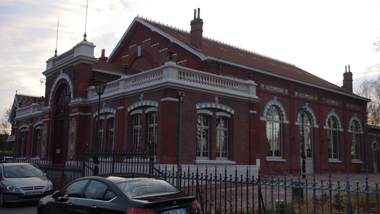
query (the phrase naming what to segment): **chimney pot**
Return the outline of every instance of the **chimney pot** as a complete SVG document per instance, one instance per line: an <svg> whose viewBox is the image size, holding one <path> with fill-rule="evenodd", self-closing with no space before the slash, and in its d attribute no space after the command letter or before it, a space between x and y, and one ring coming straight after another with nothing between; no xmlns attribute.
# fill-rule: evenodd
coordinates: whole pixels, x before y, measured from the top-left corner
<svg viewBox="0 0 380 214"><path fill-rule="evenodd" d="M353 75L350 70L350 66L348 64L348 72L347 70L347 66L345 66L346 71L345 72L343 75L343 84L342 88L343 88L351 92L353 92Z"/></svg>
<svg viewBox="0 0 380 214"><path fill-rule="evenodd" d="M199 50L202 50L202 41L203 25L203 21L204 20L200 19L200 8L198 8L198 18L196 18L196 10L194 10L194 20L191 21L190 26L191 24L190 39L190 45L195 48Z"/></svg>
<svg viewBox="0 0 380 214"><path fill-rule="evenodd" d="M198 19L200 19L200 8L198 8Z"/></svg>

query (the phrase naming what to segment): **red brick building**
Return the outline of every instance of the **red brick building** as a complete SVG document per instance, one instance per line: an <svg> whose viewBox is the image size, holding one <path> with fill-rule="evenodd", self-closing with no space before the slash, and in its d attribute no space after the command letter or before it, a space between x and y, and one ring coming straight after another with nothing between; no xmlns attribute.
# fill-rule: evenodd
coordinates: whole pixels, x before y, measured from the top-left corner
<svg viewBox="0 0 380 214"><path fill-rule="evenodd" d="M370 147L373 143L366 140L365 113L368 99L352 94L352 74L348 66L343 75L343 86L339 87L290 64L202 37L203 23L198 11L194 11L190 34L186 32L139 17L135 18L108 58L103 50L101 58L94 58L94 43L83 41L61 55L48 59L46 69L43 73L46 77L45 99L40 110L31 107L19 108L15 117L16 154L17 158L38 159L55 162L80 160L84 143L95 147L97 128L98 96L93 85L94 80L107 80L107 87L101 97L99 131L99 143L102 149L112 149L145 146L148 141L156 142L156 164L161 166L220 167L245 173L247 168L251 174L255 174L259 165L264 173L284 173L296 173L301 170L304 159L306 173L345 172L357 172L366 167L371 171L375 171L373 161L366 162L366 158L375 154ZM37 129L41 131L41 138L35 137Z"/></svg>

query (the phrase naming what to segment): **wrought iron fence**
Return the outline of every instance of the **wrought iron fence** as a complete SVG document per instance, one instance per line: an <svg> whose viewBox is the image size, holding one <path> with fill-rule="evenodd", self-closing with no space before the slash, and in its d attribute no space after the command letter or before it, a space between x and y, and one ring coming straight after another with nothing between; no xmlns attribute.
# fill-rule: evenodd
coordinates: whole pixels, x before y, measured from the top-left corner
<svg viewBox="0 0 380 214"><path fill-rule="evenodd" d="M56 188L60 188L79 177L97 174L124 173L143 173L150 174L167 181L185 192L195 196L201 204L203 213L212 213L216 214L223 213L243 214L256 213L379 213L380 207L379 199L380 195L378 182L371 181L367 173L364 183L352 182L348 173L343 181L334 180L331 173L327 180L317 179L316 175L304 179L299 175L287 175L286 171L282 176L272 175L266 176L260 175L256 177L250 176L247 168L246 175L239 175L236 169L234 174L228 174L227 169L221 172L206 169L200 172L200 169L189 166L186 170L178 171L174 166L170 169L154 168L154 150L149 148L141 150L126 149L122 150L105 150L101 151L85 149L83 154L82 161L53 164L49 161L17 159L14 161L31 162L36 164L47 173L48 177L52 180Z"/></svg>
<svg viewBox="0 0 380 214"><path fill-rule="evenodd" d="M281 176L258 176L257 178L248 176L248 169L246 176L238 175L236 170L235 175L231 175L226 172L219 174L216 170L212 172L207 171L203 172L197 171L192 173L190 168L183 172L178 172L166 168L162 170L159 169L154 171L155 175L175 185L182 190L197 197L202 207L203 213L213 213L217 214L222 213L246 214L251 213L379 213L379 197L380 193L378 183L374 183L375 187L370 187L367 174L365 184L361 187L358 182L351 182L348 173L344 182L334 181L332 179L331 173L327 182L322 179L318 181L315 174L311 179L303 178L299 175L294 178L285 173Z"/></svg>

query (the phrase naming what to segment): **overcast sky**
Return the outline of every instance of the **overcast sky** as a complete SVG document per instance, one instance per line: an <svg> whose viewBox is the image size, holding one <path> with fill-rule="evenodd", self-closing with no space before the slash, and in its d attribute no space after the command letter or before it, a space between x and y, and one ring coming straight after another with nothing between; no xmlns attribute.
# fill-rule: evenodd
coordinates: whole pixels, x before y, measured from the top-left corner
<svg viewBox="0 0 380 214"><path fill-rule="evenodd" d="M201 8L200 15L204 22L203 29L204 36L260 54L293 64L300 68L341 86L346 65L350 65L354 76L354 88L358 87L355 78L376 78L380 71L380 53L375 53L373 42L380 39L380 1L376 0L351 1L347 0L320 0L316 1L274 0L236 0L232 1L216 0L89 0L87 24L87 40L96 44L95 57L99 58L101 49L106 49L106 57L110 54L123 34L137 15L142 16L189 32L194 9ZM21 94L44 96L44 84L39 83L46 68L46 60L53 56L56 44L57 24L59 19L58 44L57 42L58 54L64 53L82 40L85 29L86 9L86 0L0 0L0 7L0 116L11 105L16 91Z"/></svg>

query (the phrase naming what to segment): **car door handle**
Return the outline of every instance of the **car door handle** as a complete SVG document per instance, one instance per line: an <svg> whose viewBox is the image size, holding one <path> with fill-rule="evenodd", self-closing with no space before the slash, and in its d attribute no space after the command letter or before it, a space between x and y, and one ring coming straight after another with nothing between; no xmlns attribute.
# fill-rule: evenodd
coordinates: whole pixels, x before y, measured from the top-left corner
<svg viewBox="0 0 380 214"><path fill-rule="evenodd" d="M72 202L71 202L67 205L72 206L73 206Z"/></svg>
<svg viewBox="0 0 380 214"><path fill-rule="evenodd" d="M93 206L89 206L92 208L97 208L96 205L91 205Z"/></svg>

